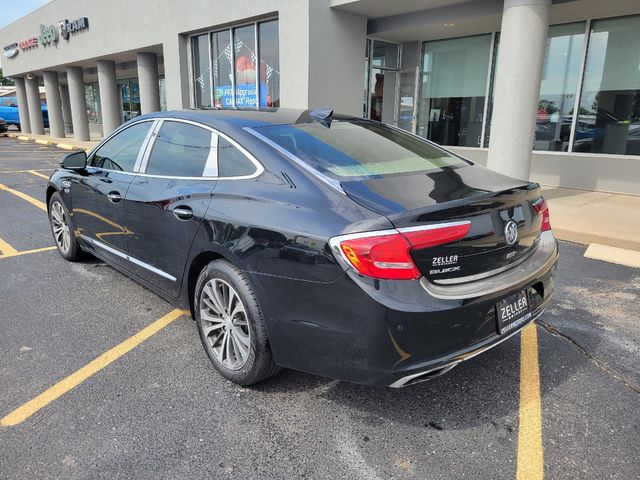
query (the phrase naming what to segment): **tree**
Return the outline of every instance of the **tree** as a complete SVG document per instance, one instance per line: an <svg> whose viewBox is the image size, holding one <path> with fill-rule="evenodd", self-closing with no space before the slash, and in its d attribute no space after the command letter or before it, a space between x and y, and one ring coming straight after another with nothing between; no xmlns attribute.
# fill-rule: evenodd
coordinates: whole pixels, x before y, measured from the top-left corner
<svg viewBox="0 0 640 480"><path fill-rule="evenodd" d="M0 85L3 86L11 86L15 85L13 81L12 80L8 78L3 76L2 68L0 68Z"/></svg>

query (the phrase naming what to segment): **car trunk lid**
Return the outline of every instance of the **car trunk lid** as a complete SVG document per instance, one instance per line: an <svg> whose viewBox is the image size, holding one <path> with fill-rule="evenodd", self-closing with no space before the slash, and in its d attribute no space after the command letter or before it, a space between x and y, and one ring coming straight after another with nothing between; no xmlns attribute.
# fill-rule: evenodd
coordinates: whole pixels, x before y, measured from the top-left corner
<svg viewBox="0 0 640 480"><path fill-rule="evenodd" d="M539 238L541 217L534 212L532 205L541 196L538 184L520 181L498 174L476 165L466 167L445 169L427 173L379 177L359 181L341 182L345 193L357 202L387 217L397 229L409 231L427 225L469 222L469 231L462 239L446 244L411 251L412 258L423 275L430 281L437 283L458 283L484 277L506 269L525 259L533 249ZM507 225L512 223L511 232L507 232ZM517 238L512 238L515 230Z"/></svg>

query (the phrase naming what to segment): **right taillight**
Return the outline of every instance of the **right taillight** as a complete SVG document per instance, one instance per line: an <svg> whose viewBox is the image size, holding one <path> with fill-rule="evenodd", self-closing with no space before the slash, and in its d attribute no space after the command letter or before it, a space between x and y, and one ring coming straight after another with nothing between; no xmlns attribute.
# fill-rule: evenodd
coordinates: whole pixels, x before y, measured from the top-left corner
<svg viewBox="0 0 640 480"><path fill-rule="evenodd" d="M463 221L451 223L421 226L373 232L366 232L335 237L331 239L330 243L336 252L361 275L379 279L406 280L414 280L420 278L422 274L411 257L411 250L427 248L452 242L461 239L466 236L470 228L470 221Z"/></svg>
<svg viewBox="0 0 640 480"><path fill-rule="evenodd" d="M538 215L542 215L542 221L540 229L542 232L551 230L550 217L549 208L546 201L543 197L541 197L532 204L534 212Z"/></svg>

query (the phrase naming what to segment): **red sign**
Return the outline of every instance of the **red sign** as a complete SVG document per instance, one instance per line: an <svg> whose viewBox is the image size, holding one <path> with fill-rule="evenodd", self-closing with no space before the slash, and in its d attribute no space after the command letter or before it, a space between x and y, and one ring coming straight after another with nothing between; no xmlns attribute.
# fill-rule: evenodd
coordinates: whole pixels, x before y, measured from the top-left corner
<svg viewBox="0 0 640 480"><path fill-rule="evenodd" d="M19 42L19 46L21 50L25 50L30 48L34 48L38 46L38 38L35 36Z"/></svg>

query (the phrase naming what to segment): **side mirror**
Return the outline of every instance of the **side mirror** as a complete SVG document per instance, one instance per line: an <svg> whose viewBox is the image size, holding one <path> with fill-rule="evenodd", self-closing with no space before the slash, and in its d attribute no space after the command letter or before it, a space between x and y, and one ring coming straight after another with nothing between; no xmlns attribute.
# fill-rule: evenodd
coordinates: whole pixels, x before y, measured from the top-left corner
<svg viewBox="0 0 640 480"><path fill-rule="evenodd" d="M71 170L82 170L86 168L87 160L87 156L85 151L76 151L78 152L73 152L66 155L61 159L60 164L63 168Z"/></svg>

